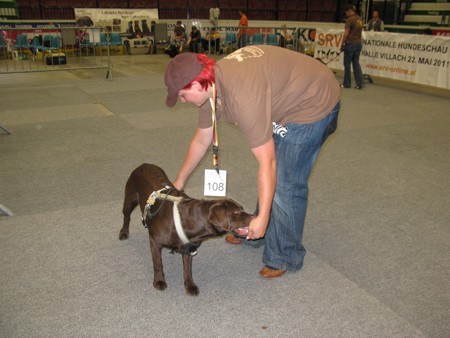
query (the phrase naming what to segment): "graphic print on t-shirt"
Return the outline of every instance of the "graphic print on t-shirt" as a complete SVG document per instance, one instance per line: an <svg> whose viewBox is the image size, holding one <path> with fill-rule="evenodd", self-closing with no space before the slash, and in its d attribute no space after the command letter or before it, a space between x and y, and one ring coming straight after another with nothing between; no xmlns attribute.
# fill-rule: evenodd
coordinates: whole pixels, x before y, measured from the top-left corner
<svg viewBox="0 0 450 338"><path fill-rule="evenodd" d="M257 47L253 46L250 46L239 49L225 57L225 59L229 60L234 59L238 61L238 62L242 62L246 59L251 58L257 58L261 57L264 53L265 52L261 49Z"/></svg>

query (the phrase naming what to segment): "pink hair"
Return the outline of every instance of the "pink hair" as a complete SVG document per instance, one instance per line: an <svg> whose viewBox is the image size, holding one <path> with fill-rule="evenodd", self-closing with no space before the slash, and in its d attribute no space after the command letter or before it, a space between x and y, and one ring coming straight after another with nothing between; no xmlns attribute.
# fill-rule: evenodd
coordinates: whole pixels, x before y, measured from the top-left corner
<svg viewBox="0 0 450 338"><path fill-rule="evenodd" d="M214 66L216 62L214 59L210 58L204 54L198 54L198 60L200 64L204 65L204 68L200 74L186 86L182 89L190 89L194 81L198 82L204 90L207 90L209 86L213 84L215 80Z"/></svg>

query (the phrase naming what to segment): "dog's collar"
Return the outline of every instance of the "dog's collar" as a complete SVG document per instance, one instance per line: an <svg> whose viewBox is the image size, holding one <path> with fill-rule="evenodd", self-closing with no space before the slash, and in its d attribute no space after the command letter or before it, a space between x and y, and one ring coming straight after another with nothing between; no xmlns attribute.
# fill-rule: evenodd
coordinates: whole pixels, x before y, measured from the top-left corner
<svg viewBox="0 0 450 338"><path fill-rule="evenodd" d="M167 200L174 202L178 202L182 200L184 198L181 196L173 196L169 194L163 193L161 192L164 191L169 191L175 190L169 186L165 186L165 187L159 190L152 192L149 197L147 201L147 205L152 205L155 203L156 199Z"/></svg>
<svg viewBox="0 0 450 338"><path fill-rule="evenodd" d="M147 204L145 210L146 214L142 216L143 223L145 227L145 219L148 213L152 216L158 212L159 208L155 213L151 214L149 211L150 207L155 203L156 199L163 200L163 202L167 200L173 202L173 215L176 231L180 239L184 245L184 249L180 251L183 254L187 254L193 256L197 254L198 245L191 243L184 232L180 217L178 207L178 203L184 198L181 196L173 196L169 194L161 192L168 190L170 194L172 188L166 185L165 187L157 191L152 192L147 201Z"/></svg>

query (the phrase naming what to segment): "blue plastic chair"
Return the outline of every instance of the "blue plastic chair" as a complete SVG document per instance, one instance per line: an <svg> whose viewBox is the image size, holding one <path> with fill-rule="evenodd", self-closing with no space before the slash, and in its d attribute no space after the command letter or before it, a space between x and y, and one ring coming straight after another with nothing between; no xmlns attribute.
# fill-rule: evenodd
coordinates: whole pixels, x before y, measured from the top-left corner
<svg viewBox="0 0 450 338"><path fill-rule="evenodd" d="M264 38L262 33L254 33L252 37L252 45L260 45L264 44Z"/></svg>
<svg viewBox="0 0 450 338"><path fill-rule="evenodd" d="M13 47L15 49L26 49L30 47L30 46L28 43L28 39L26 34L20 34L16 36L16 38L15 43Z"/></svg>
<svg viewBox="0 0 450 338"><path fill-rule="evenodd" d="M5 39L3 35L0 35L0 51L2 51L2 53L6 55L6 44Z"/></svg>
<svg viewBox="0 0 450 338"><path fill-rule="evenodd" d="M236 44L237 40L237 36L236 33L228 32L226 32L225 40L225 44Z"/></svg>
<svg viewBox="0 0 450 338"><path fill-rule="evenodd" d="M120 33L116 32L112 32L111 34L110 32L110 44L114 46L121 46L123 43L121 38Z"/></svg>
<svg viewBox="0 0 450 338"><path fill-rule="evenodd" d="M277 34L276 34L271 33L266 35L266 44L269 45L279 46L278 41Z"/></svg>
<svg viewBox="0 0 450 338"><path fill-rule="evenodd" d="M108 46L107 34L105 32L101 32L100 35L100 43L99 41L100 46Z"/></svg>
<svg viewBox="0 0 450 338"><path fill-rule="evenodd" d="M30 46L36 49L36 50L43 49L43 45L40 36L34 36L31 42Z"/></svg>
<svg viewBox="0 0 450 338"><path fill-rule="evenodd" d="M224 43L226 50L225 48L225 53L229 54L230 53L234 51L237 47L237 34L232 32L226 32Z"/></svg>
<svg viewBox="0 0 450 338"><path fill-rule="evenodd" d="M51 47L52 43L52 36L50 35L45 35L42 40L42 44L45 50L46 49L47 49Z"/></svg>
<svg viewBox="0 0 450 338"><path fill-rule="evenodd" d="M55 50L59 50L60 48L60 38L59 36L47 35L43 37L43 49L44 51Z"/></svg>
<svg viewBox="0 0 450 338"><path fill-rule="evenodd" d="M57 50L61 49L61 37L59 36L52 36L51 41L51 48L54 49L59 49Z"/></svg>

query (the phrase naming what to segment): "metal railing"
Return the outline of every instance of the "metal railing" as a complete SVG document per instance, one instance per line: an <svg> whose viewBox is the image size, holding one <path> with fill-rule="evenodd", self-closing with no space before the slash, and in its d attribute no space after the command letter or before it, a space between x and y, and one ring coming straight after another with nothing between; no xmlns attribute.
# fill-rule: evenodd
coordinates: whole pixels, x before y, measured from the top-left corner
<svg viewBox="0 0 450 338"><path fill-rule="evenodd" d="M290 42L282 41L281 34L283 32L283 28L277 27L247 27L225 26L217 26L213 27L202 27L202 39L207 46L207 51L203 51L208 55L220 53L227 54L241 47L255 44L253 40L253 35L260 32L262 40L257 44L268 44L275 45L304 53L305 51L305 41L302 41L299 34L299 30L295 27L287 27L286 29L292 37L292 41ZM212 40L210 39L203 39L203 36L208 36L212 28L214 28L220 37L218 41L214 41L214 45L211 44ZM245 33L245 36L237 37L237 32L242 29ZM273 36L275 40L268 41L268 36ZM219 42L220 47L215 46Z"/></svg>
<svg viewBox="0 0 450 338"><path fill-rule="evenodd" d="M13 73L38 72L90 69L107 69L106 78L112 78L111 67L111 51L122 54L126 51L119 36L118 41L113 42L113 35L104 28L58 27L49 29L5 28L0 29L0 74Z"/></svg>

